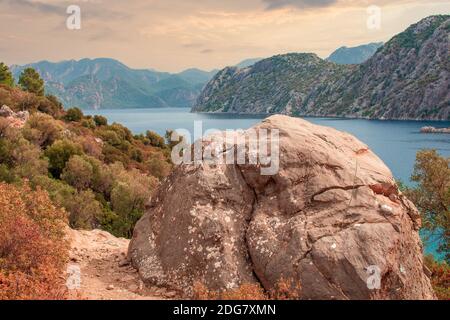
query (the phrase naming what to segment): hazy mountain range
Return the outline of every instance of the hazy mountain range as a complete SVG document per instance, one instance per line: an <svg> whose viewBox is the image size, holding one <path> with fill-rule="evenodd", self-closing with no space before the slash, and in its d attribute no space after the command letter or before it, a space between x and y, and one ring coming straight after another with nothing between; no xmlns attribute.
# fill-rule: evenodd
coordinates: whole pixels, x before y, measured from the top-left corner
<svg viewBox="0 0 450 320"><path fill-rule="evenodd" d="M377 43L372 43L351 48L344 46L338 49L329 56L326 60L328 60L340 64L358 64L366 62L370 58L371 58L380 47L384 45L381 41Z"/></svg>
<svg viewBox="0 0 450 320"><path fill-rule="evenodd" d="M78 61L72 60L55 63L44 61L22 66L12 66L12 72L17 80L24 67L33 67L40 73L46 83L46 91L60 98L65 106L78 106L84 108L121 108L144 107L171 107L189 106L197 97L202 88L218 70L208 72L197 69L189 69L177 74L147 70L132 69L116 60L104 58L97 59L83 59Z"/></svg>
<svg viewBox="0 0 450 320"><path fill-rule="evenodd" d="M426 18L408 28L377 49L376 53L364 63L357 65L338 64L318 57L314 54L284 54L264 59L247 68L228 67L218 72L201 93L193 110L199 112L258 113L280 113L292 115L351 117L383 119L423 119L450 120L450 68L449 49L450 15L440 15ZM350 50L337 50L340 52L332 55L332 60L338 57L341 62L349 61L341 57ZM356 49L360 52L365 50Z"/></svg>
<svg viewBox="0 0 450 320"><path fill-rule="evenodd" d="M220 70L205 71L194 68L173 74L149 69L133 69L116 60L105 58L93 59L71 60L54 63L46 61L11 67L13 73L17 81L24 68L29 67L35 68L44 79L46 86L46 92L55 95L63 102L66 107L77 106L84 108L138 108L161 107L192 107L204 87L214 76ZM334 56L344 61L355 61L367 58L370 52L374 52L371 44L354 48L339 49L329 57L331 61ZM264 59L262 58L251 58L236 64L236 68L247 68Z"/></svg>

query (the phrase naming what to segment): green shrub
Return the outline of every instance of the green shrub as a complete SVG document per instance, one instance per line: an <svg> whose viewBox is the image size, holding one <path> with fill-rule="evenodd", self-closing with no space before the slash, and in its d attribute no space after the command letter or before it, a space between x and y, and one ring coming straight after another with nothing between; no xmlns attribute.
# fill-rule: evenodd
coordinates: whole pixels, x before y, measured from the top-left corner
<svg viewBox="0 0 450 320"><path fill-rule="evenodd" d="M90 190L86 190L78 193L71 199L72 201L68 203L67 208L69 215L69 224L72 228L79 229L93 229L100 226L99 220L100 221L103 214L102 205L96 199L94 193Z"/></svg>
<svg viewBox="0 0 450 320"><path fill-rule="evenodd" d="M64 117L65 120L71 122L78 122L82 120L84 116L82 110L76 107L75 107L67 110L66 114Z"/></svg>
<svg viewBox="0 0 450 320"><path fill-rule="evenodd" d="M92 182L93 172L93 167L90 162L86 161L83 157L78 155L73 155L66 164L64 169L61 175L61 179L77 189L82 190L86 189L91 186Z"/></svg>
<svg viewBox="0 0 450 320"><path fill-rule="evenodd" d="M37 111L50 115L56 118L60 118L60 117L63 113L64 109L62 104L55 96L51 95L47 95L46 97L39 100L39 103L37 107Z"/></svg>
<svg viewBox="0 0 450 320"><path fill-rule="evenodd" d="M12 148L11 142L4 138L0 138L0 163L10 166L12 166L13 165Z"/></svg>
<svg viewBox="0 0 450 320"><path fill-rule="evenodd" d="M89 119L83 119L81 122L82 126L86 128L93 129L96 127L96 123L95 122L92 118L87 118Z"/></svg>
<svg viewBox="0 0 450 320"><path fill-rule="evenodd" d="M49 159L49 171L55 178L59 178L62 172L70 158L75 155L82 155L82 150L81 146L64 138L63 140L58 140L51 145L45 152L45 156Z"/></svg>
<svg viewBox="0 0 450 320"><path fill-rule="evenodd" d="M17 178L7 165L3 163L0 163L0 182L13 183L15 182Z"/></svg>
<svg viewBox="0 0 450 320"><path fill-rule="evenodd" d="M421 213L423 224L423 228L431 234L435 234L439 235L439 246L438 250L446 255L447 262L450 262L450 166L450 157L446 158L442 157L434 150L424 150L417 153L417 158L413 174L411 180L417 183L417 186L413 189L406 190L406 194L415 204Z"/></svg>
<svg viewBox="0 0 450 320"><path fill-rule="evenodd" d="M425 257L424 261L426 266L427 266L431 273L431 282L438 298L438 299L443 300L450 301L450 266L445 262L439 262L434 259L433 256L430 255Z"/></svg>
<svg viewBox="0 0 450 320"><path fill-rule="evenodd" d="M25 138L29 141L37 145L45 148L53 143L57 140L61 138L64 128L60 122L49 115L41 113L35 113L30 116L23 129L22 132Z"/></svg>
<svg viewBox="0 0 450 320"><path fill-rule="evenodd" d="M161 180L168 176L169 173L171 169L171 165L164 159L162 155L158 154L155 154L151 156L151 158L145 163L148 167L149 173L153 176Z"/></svg>
<svg viewBox="0 0 450 320"><path fill-rule="evenodd" d="M108 124L107 119L106 117L98 115L95 115L93 119L95 122L97 126L106 126Z"/></svg>
<svg viewBox="0 0 450 320"><path fill-rule="evenodd" d="M14 161L14 167L12 170L16 176L30 180L37 176L46 175L48 174L48 161L44 158L42 158L42 154L41 149L37 146L30 144L26 139L20 139L13 150L12 154Z"/></svg>
<svg viewBox="0 0 450 320"><path fill-rule="evenodd" d="M161 148L164 148L165 146L165 141L163 137L152 131L147 131L146 134L146 138L148 139L148 143L153 146Z"/></svg>
<svg viewBox="0 0 450 320"><path fill-rule="evenodd" d="M145 208L145 204L149 199L152 192L156 187L158 181L154 178L143 174L135 169L127 171L119 164L114 164L111 168L116 174L116 182L115 182L111 192L111 203L112 209L117 215L111 229L114 230L114 234L126 237L131 237L133 228L135 224L142 215Z"/></svg>

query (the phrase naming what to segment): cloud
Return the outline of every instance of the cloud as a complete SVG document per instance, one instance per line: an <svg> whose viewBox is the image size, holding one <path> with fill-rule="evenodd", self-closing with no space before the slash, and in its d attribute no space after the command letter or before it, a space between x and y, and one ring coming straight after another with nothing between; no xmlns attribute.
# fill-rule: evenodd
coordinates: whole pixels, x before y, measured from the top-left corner
<svg viewBox="0 0 450 320"><path fill-rule="evenodd" d="M344 44L350 46L375 41L384 41L426 15L449 12L450 3L440 0L229 0L67 0L0 0L0 39L4 40L0 45L1 58L10 64L17 63L22 64L40 60L53 60L78 59L86 57L113 57L135 68L153 67L160 70L177 71L194 66L206 69L218 68L249 57L266 56L288 52L316 52L323 57ZM368 31L366 27L367 13L365 9L370 3L383 7L383 28L378 32ZM66 7L72 3L81 7L82 29L74 31L66 29Z"/></svg>
<svg viewBox="0 0 450 320"><path fill-rule="evenodd" d="M203 44L199 43L186 43L181 45L184 47L187 48L199 48L203 46Z"/></svg>
<svg viewBox="0 0 450 320"><path fill-rule="evenodd" d="M65 12L67 6L60 4L59 5L46 3L38 1L22 0L0 0L0 4L7 4L18 8L27 9L34 9L39 11L43 13L56 13L60 14Z"/></svg>
<svg viewBox="0 0 450 320"><path fill-rule="evenodd" d="M106 19L110 20L115 19L120 19L124 20L132 17L132 13L125 12L123 9L115 10L110 6L102 5L102 2L96 1L73 1L68 0L52 1L52 3L46 2L50 0L43 1L23 0L0 0L0 5L5 4L8 6L17 10L17 14L20 14L22 10L33 10L43 14L54 14L62 16L66 16L66 11L69 6L75 4L81 7L83 18L90 19Z"/></svg>
<svg viewBox="0 0 450 320"><path fill-rule="evenodd" d="M337 3L339 1L335 0L263 0L267 5L267 9L276 9L284 7L295 7L303 9L310 8L314 8L327 7Z"/></svg>

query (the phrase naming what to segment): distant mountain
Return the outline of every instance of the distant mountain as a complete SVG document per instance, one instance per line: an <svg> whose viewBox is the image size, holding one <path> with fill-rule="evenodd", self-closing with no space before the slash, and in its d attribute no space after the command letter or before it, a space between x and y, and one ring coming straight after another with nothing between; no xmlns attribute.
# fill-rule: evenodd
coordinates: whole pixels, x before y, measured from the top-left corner
<svg viewBox="0 0 450 320"><path fill-rule="evenodd" d="M132 69L116 60L104 58L97 59L84 59L77 61L73 60L54 63L46 61L20 66L15 66L11 68L16 80L24 68L33 67L40 73L46 84L46 91L56 96L67 106L78 106L82 108L128 108L151 107L190 107L195 100L203 87L210 79L216 71L207 72L196 69L190 69L177 74L173 74L151 70Z"/></svg>
<svg viewBox="0 0 450 320"><path fill-rule="evenodd" d="M371 43L366 45L362 45L355 47L347 47L345 46L340 48L333 52L326 60L341 64L360 64L365 62L375 54L375 52L384 44L381 42L377 43Z"/></svg>
<svg viewBox="0 0 450 320"><path fill-rule="evenodd" d="M205 112L222 112L279 113L295 115L320 116L353 117L379 119L421 119L450 120L450 68L449 49L450 16L444 15L427 17L393 38L383 46L366 62L358 65L341 65L321 59L311 54L290 54L272 57L258 62L249 68L243 69L229 67L222 70L207 84L197 100L192 111Z"/></svg>
<svg viewBox="0 0 450 320"><path fill-rule="evenodd" d="M217 73L204 89L198 99L193 111L212 112L279 113L290 113L305 97L305 93L311 91L329 78L337 77L345 71L345 67L320 59L316 54L296 53L291 53L264 59L247 68L228 67Z"/></svg>
<svg viewBox="0 0 450 320"><path fill-rule="evenodd" d="M236 65L235 66L239 68L245 68L253 65L263 59L264 58L251 58L242 61Z"/></svg>
<svg viewBox="0 0 450 320"><path fill-rule="evenodd" d="M217 69L207 72L196 68L192 68L183 71L177 74L177 76L178 76L184 80L193 84L197 84L203 85L207 83L219 70Z"/></svg>

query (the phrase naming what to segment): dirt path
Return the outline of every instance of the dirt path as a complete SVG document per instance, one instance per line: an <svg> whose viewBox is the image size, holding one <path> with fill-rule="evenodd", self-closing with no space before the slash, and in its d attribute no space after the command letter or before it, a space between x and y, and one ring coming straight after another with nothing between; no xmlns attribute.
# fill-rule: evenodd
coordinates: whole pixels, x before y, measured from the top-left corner
<svg viewBox="0 0 450 320"><path fill-rule="evenodd" d="M83 231L69 230L69 236L71 240L70 260L67 277L69 285L73 289L69 291L71 299L106 300L152 300L171 299L176 298L176 293L172 291L168 291L163 288L146 288L139 278L137 271L127 262L126 257L129 241L130 240L117 238L102 230Z"/></svg>

